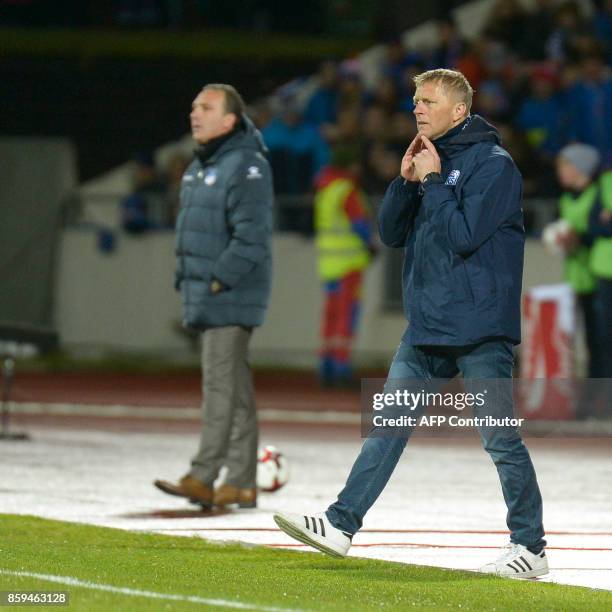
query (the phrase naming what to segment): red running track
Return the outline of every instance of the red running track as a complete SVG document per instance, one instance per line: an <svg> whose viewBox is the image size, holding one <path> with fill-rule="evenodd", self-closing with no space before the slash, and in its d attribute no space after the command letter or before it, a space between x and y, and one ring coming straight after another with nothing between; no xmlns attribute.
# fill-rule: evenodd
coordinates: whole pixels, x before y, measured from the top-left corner
<svg viewBox="0 0 612 612"><path fill-rule="evenodd" d="M140 374L112 373L63 373L17 372L10 397L15 401L24 402L124 405L158 407L199 407L201 400L200 375L198 371L183 373ZM273 402L285 402L287 408L315 410L326 410L332 406L335 411L359 411L359 390L327 390L321 388L315 375L306 373L265 372L255 374L255 384L257 396Z"/></svg>

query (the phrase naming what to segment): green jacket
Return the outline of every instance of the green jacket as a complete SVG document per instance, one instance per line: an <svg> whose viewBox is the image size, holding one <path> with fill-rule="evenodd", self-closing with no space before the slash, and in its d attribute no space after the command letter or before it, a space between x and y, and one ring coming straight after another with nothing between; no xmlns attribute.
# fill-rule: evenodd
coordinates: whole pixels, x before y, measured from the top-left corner
<svg viewBox="0 0 612 612"><path fill-rule="evenodd" d="M591 222L589 230L596 239L591 250L590 259L590 270L597 277L602 277L606 279L612 279L612 222L607 224L602 228L597 217L596 219L591 218ZM602 210L612 211L612 171L607 171L599 179L601 209L599 207L594 211L598 217Z"/></svg>
<svg viewBox="0 0 612 612"><path fill-rule="evenodd" d="M587 234L589 226L589 219L591 211L597 199L599 188L598 183L593 183L584 191L576 197L569 193L564 193L560 199L559 204L561 218L565 219L576 233L581 237ZM590 267L591 247L582 245L566 256L564 264L564 273L565 279L572 287L575 292L579 294L591 293L595 289L596 281Z"/></svg>

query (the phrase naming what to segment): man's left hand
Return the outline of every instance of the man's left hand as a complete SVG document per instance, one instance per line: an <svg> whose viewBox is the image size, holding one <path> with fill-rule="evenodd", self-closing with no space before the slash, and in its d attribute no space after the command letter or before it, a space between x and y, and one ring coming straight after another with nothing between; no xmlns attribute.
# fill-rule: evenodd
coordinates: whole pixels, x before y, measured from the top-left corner
<svg viewBox="0 0 612 612"><path fill-rule="evenodd" d="M422 144L424 148L413 157L413 162L418 179L422 182L427 175L433 172L440 173L441 171L441 162L434 145L427 137L421 136Z"/></svg>

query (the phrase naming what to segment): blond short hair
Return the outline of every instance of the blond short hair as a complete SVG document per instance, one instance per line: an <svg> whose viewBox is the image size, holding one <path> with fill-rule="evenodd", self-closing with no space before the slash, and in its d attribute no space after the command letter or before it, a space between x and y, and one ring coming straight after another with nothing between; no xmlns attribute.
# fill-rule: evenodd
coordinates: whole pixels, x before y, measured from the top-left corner
<svg viewBox="0 0 612 612"><path fill-rule="evenodd" d="M461 72L448 69L441 68L427 71L415 76L413 80L417 88L425 83L433 81L438 83L447 95L452 95L460 102L465 103L468 113L470 112L474 91L466 77Z"/></svg>

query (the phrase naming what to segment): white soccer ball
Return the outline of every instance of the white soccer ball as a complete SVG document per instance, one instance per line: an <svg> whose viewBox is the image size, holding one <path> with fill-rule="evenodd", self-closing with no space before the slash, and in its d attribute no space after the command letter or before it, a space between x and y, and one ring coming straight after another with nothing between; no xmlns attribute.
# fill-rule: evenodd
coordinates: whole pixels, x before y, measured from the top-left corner
<svg viewBox="0 0 612 612"><path fill-rule="evenodd" d="M260 490L267 492L273 492L278 490L288 482L290 470L287 458L273 446L266 446L258 450L257 475L256 474L257 486Z"/></svg>
<svg viewBox="0 0 612 612"><path fill-rule="evenodd" d="M542 233L542 241L547 250L554 255L565 255L566 250L562 243L562 242L573 230L567 220L563 219L560 219L545 226Z"/></svg>

